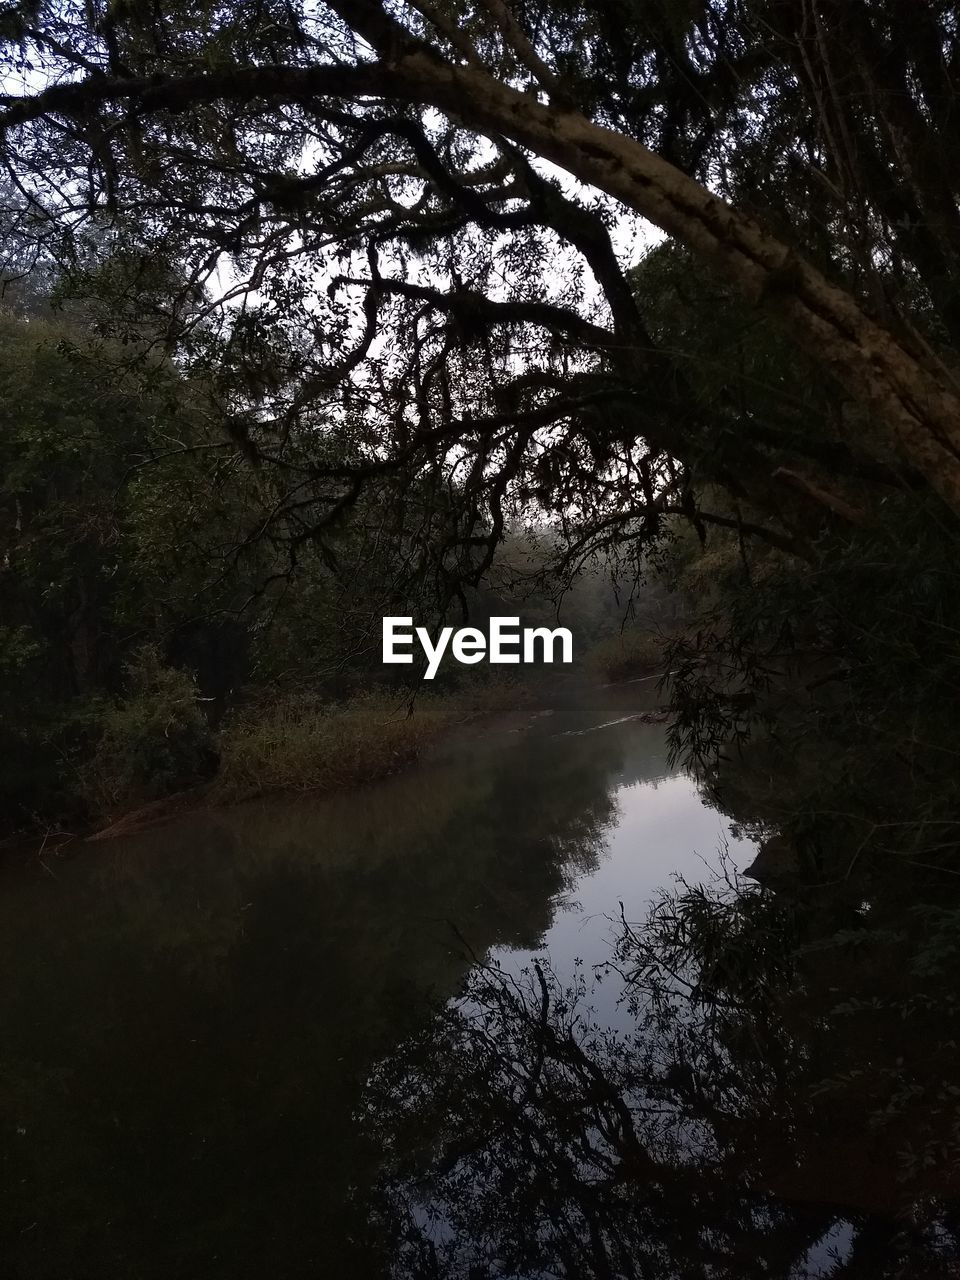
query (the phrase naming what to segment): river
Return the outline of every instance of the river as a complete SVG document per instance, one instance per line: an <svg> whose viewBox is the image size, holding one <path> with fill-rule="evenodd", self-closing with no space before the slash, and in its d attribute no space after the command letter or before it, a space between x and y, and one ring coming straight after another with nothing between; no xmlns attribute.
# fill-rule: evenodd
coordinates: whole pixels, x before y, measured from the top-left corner
<svg viewBox="0 0 960 1280"><path fill-rule="evenodd" d="M434 1157L453 1132L458 1178L468 1179L482 1133L467 1144L436 1074L436 1018L479 972L520 988L546 969L559 992L579 985L592 1034L628 1034L635 1014L623 1002L623 984L603 976L623 913L636 921L674 876L709 880L723 861L744 866L754 851L668 759L663 727L633 718L656 703L653 684L560 693L498 722L466 730L412 770L349 795L270 799L184 817L131 838L72 845L60 855L10 857L0 869L0 1093L3 1275L41 1280L176 1277L336 1277L447 1274L436 1250L451 1249L450 1274L530 1277L579 1274L549 1262L488 1242L501 1228L463 1214L401 1171L415 1146ZM800 1251L812 1276L845 1235L834 1213ZM684 1274L683 1216L666 1229L663 1275ZM581 1274L627 1274L603 1261ZM542 1157L532 1146L520 1164L531 1171Z"/></svg>

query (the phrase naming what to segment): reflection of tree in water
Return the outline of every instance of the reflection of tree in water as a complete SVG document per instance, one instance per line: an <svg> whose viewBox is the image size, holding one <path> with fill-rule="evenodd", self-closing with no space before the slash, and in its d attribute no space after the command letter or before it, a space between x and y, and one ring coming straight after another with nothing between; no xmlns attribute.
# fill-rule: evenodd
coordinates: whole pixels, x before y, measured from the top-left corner
<svg viewBox="0 0 960 1280"><path fill-rule="evenodd" d="M956 1121L956 1089L905 1071L895 1023L904 1010L848 1009L824 981L817 948L807 951L808 923L792 903L764 892L681 888L658 903L643 929L625 924L607 979L622 981L634 1024L630 1034L601 1029L591 1021L585 977L565 988L548 969L535 964L521 981L486 965L474 972L461 998L444 1009L433 1028L379 1068L368 1097L367 1120L391 1158L388 1193L400 1244L396 1276L617 1278L713 1276L955 1277L960 1239L954 1152L905 1164L904 1144ZM929 1058L950 1034L944 1028L915 1051ZM889 940L867 940L866 950L888 951Z"/></svg>
<svg viewBox="0 0 960 1280"><path fill-rule="evenodd" d="M513 748L396 778L356 794L313 803L273 803L210 814L115 844L91 846L51 867L3 865L0 901L0 1247L3 1274L47 1280L74 1275L158 1277L383 1276L381 1240L367 1229L364 1196L379 1175L380 1151L351 1121L370 1065L429 1017L428 994L455 991L468 964L450 924L477 948L538 943L571 870L594 866L613 810L609 779L621 765L614 743L531 750L518 740Z"/></svg>

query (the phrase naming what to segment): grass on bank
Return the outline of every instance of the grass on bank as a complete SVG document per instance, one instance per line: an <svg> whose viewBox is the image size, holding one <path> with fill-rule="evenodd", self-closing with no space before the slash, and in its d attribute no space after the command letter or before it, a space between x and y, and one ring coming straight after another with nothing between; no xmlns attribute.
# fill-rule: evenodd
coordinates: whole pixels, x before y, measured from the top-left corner
<svg viewBox="0 0 960 1280"><path fill-rule="evenodd" d="M103 709L93 751L73 772L75 802L86 823L103 830L138 813L163 814L178 802L228 804L274 790L329 791L348 789L387 775L413 762L427 745L450 727L515 706L523 694L519 685L503 680L472 684L467 690L430 690L374 689L341 702L325 701L316 694L284 694L243 707L215 734L198 705L196 686L188 674L162 666L156 651L149 647L138 653L128 666L126 698Z"/></svg>
<svg viewBox="0 0 960 1280"><path fill-rule="evenodd" d="M634 628L624 630L597 643L585 656L585 664L600 677L612 683L659 670L664 666L664 650L672 635L666 631Z"/></svg>
<svg viewBox="0 0 960 1280"><path fill-rule="evenodd" d="M249 709L220 733L220 768L208 788L208 798L217 803L230 803L274 790L342 791L392 773L416 760L424 748L450 727L514 706L519 695L516 687L505 683L485 685L467 692L418 694L414 700L398 691L372 691L337 705L289 699L260 709Z"/></svg>

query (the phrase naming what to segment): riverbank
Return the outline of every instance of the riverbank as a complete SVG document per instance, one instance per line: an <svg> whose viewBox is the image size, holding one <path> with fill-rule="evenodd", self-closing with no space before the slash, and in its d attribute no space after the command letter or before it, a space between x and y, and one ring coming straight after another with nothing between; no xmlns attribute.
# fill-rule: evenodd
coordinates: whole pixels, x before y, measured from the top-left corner
<svg viewBox="0 0 960 1280"><path fill-rule="evenodd" d="M366 692L335 706L298 701L283 702L260 711L247 712L222 732L220 767L207 792L213 803L232 803L272 791L334 791L350 789L366 781L382 778L416 761L423 749L450 728L510 709L525 697L521 686L507 681L454 692L411 694L409 690Z"/></svg>
<svg viewBox="0 0 960 1280"><path fill-rule="evenodd" d="M447 732L515 708L528 697L525 687L505 680L465 690L434 693L377 690L360 694L340 703L330 703L308 698L291 699L248 708L231 720L218 736L219 765L213 777L207 782L140 805L119 805L80 837L89 840L101 840L129 834L196 810L233 805L271 793L292 792L331 793L348 791L411 766Z"/></svg>
<svg viewBox="0 0 960 1280"><path fill-rule="evenodd" d="M163 742L175 753L178 723L166 715L134 718L138 733L126 733L111 751L101 752L85 766L87 810L68 822L40 824L0 842L0 849L28 848L46 854L78 841L97 841L132 834L195 812L232 806L267 795L287 793L346 793L404 770L464 732L474 734L493 719L505 723L507 732L519 732L529 727L521 715L536 692L543 693L543 682L501 679L458 689L422 690L377 688L335 703L307 693L251 703L235 713L216 734L207 737L209 759L216 763L213 771L160 793L143 789L158 777L128 768L132 759L154 760L159 723ZM635 679L593 686L580 670L564 674L558 685L600 689L635 683ZM659 723L667 713L646 711L639 718ZM510 712L521 718L510 728ZM556 671L549 687L558 688ZM657 672L640 679L657 680Z"/></svg>
<svg viewBox="0 0 960 1280"><path fill-rule="evenodd" d="M622 630L595 643L584 656L584 667L612 685L633 678L659 674L667 664L667 648L678 633L677 628L652 628L630 627Z"/></svg>

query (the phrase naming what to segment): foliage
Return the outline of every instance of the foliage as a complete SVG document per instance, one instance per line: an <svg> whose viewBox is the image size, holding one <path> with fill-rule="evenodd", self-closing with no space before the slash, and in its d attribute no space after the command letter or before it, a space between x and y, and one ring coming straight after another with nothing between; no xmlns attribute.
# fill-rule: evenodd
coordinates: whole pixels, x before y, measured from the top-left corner
<svg viewBox="0 0 960 1280"><path fill-rule="evenodd" d="M540 971L524 994L494 978L475 995L487 1023L462 1006L421 1060L468 1085L463 1130L478 1120L497 1151L477 1177L457 1150L450 1207L507 1228L513 1266L526 1267L546 1239L568 1273L658 1266L660 1238L637 1216L622 1240L607 1222L590 1258L576 1258L550 1200L561 1181L582 1224L593 1204L579 1161L610 1180L613 1200L641 1180L655 1225L679 1235L680 1208L730 1206L724 1175L778 1132L778 1088L819 1113L824 1136L854 1108L862 1132L890 1122L903 1151L905 1100L919 1088L938 1098L916 1125L909 1169L938 1166L937 1127L951 1128L948 1039L936 1041L937 1012L952 1011L959 841L957 517L960 512L960 145L954 124L960 84L960 28L947 0L698 0L690 2L335 0L325 3L162 7L60 1L11 7L0 17L6 91L0 102L3 219L12 247L2 276L54 275L65 321L40 320L28 288L0 370L0 510L4 748L35 773L82 749L133 645L152 638L166 663L145 698L107 714L105 777L131 741L140 788L179 777L174 759L150 761L163 713L193 668L219 715L245 684L270 693L305 682L310 696L226 729L224 795L275 784L330 787L408 759L444 717L437 706L390 717L392 693L331 712L328 693L370 677L378 615L406 606L430 626L457 605L483 614L507 601L543 617L567 596L582 619L611 621L607 577L628 619L637 581L677 586L684 617L668 648L674 752L764 849L789 849L792 885L731 901L685 892L651 923L656 965L630 971L654 1003L661 1060L647 1043L577 1052L576 992L557 994ZM660 1176L658 1143L680 1145L678 1114L713 1134L724 1160L676 1184ZM536 1152L551 1151L553 1102L593 1120L576 1152L561 1144L548 1180L517 1164L513 1126ZM763 1203L765 1238L798 1262L823 1220ZM923 1079L882 1054L893 1027L934 1037ZM669 1109L666 1131L623 1112L604 1066ZM717 1270L710 1213L684 1261ZM491 1025L532 1065L524 1081L498 1060ZM696 979L680 1014L662 964ZM894 1237L888 1222L861 1245L867 1269ZM753 1220L755 1201L733 1194L735 1215ZM432 1100L447 1126L450 1094ZM819 1140L810 1158L832 1174ZM864 1169L862 1141L847 1166Z"/></svg>
<svg viewBox="0 0 960 1280"><path fill-rule="evenodd" d="M283 470L264 509L290 548L335 542L343 513L390 472L407 477L389 496L403 509L416 477L423 537L413 540L449 603L460 579L483 576L512 513L549 510L564 535L563 562L572 571L594 550L611 548L636 567L638 542L654 551L671 515L804 554L820 533L903 490L933 492L956 508L956 393L949 373L956 336L956 211L950 130L958 37L947 8L933 0L911 7L829 3L815 21L793 0L609 6L541 0L516 6L340 0L317 7L221 6L198 39L192 15L113 9L104 20L79 4L39 5L33 26L14 16L6 24L8 66L35 70L24 92L4 99L5 158L16 185L47 218L17 221L17 237L69 263L71 275L103 298L97 322L126 336L131 316L211 384L245 452ZM637 230L650 217L672 238L635 272L611 232ZM62 191L76 189L89 218L75 220ZM126 266L119 279L96 269L103 257ZM839 85L836 67L850 67L849 92Z"/></svg>
<svg viewBox="0 0 960 1280"><path fill-rule="evenodd" d="M442 730L515 704L518 696L516 688L504 682L481 687L458 694L416 695L385 691L360 693L340 705L292 695L264 706L244 709L225 728L220 738L221 766L209 795L224 803L275 790L330 791L349 788L390 774L411 763Z"/></svg>
<svg viewBox="0 0 960 1280"><path fill-rule="evenodd" d="M663 634L630 628L626 629L600 642L589 651L586 657L587 663L609 682L617 682L642 674L662 672L667 637Z"/></svg>
<svg viewBox="0 0 960 1280"><path fill-rule="evenodd" d="M147 646L132 657L126 668L127 697L106 709L100 722L100 735L89 760L81 765L79 791L89 811L98 818L106 818L187 787L208 776L216 767L218 756L209 726L198 703L195 683L182 672L163 666L155 649Z"/></svg>
<svg viewBox="0 0 960 1280"><path fill-rule="evenodd" d="M960 490L956 387L958 229L949 122L956 93L957 29L944 5L826 4L816 18L793 0L602 6L543 0L511 7L342 0L317 7L220 5L200 36L187 11L49 4L6 16L2 45L12 77L31 67L22 91L3 98L4 207L15 260L58 271L56 298L87 326L139 397L161 400L140 422L127 512L90 512L126 622L149 613L148 632L166 634L169 659L199 673L221 712L244 680L298 680L305 654L319 679L363 677L376 644L370 621L397 601L415 602L431 622L488 585L496 556L516 524L546 524L561 591L603 564L631 581L671 557L694 559L683 525L708 546L707 594L718 606L699 634L726 671L716 682L700 660L695 628L680 662L678 748L702 765L779 714L759 688L771 643L777 665L838 660L836 628L796 586L811 565L818 581L871 581L872 529L916 527L936 566L950 558ZM669 236L632 261L621 249L646 216ZM96 662L115 679L123 646L96 644ZM742 573L754 604L739 606Z"/></svg>
<svg viewBox="0 0 960 1280"><path fill-rule="evenodd" d="M389 505L372 494L351 511L333 546L290 548L287 530L273 529L269 538L251 537L276 499L275 487L248 466L221 419L209 385L188 380L166 359L146 359L143 334L127 333L127 346L82 329L76 298L66 313L19 318L2 314L0 445L3 481L0 487L0 743L9 762L0 794L0 822L6 829L59 820L79 823L180 787L209 773L209 731L250 688L281 695L308 682L313 700L349 691L379 663L379 616L414 609L426 624L435 617L435 596L403 571L403 532L388 515ZM393 555L379 556L388 517L392 521ZM202 699L186 719L171 708L192 705Z"/></svg>
<svg viewBox="0 0 960 1280"><path fill-rule="evenodd" d="M816 566L802 570L775 554L756 566L756 576L732 573L689 632L670 647L677 718L673 732L675 751L698 765L732 809L783 832L820 860L826 874L837 858L844 867L854 856L893 873L907 861L953 864L957 802L954 732L957 703L957 614L954 558L944 544L938 515L890 503L882 521L822 550Z"/></svg>

